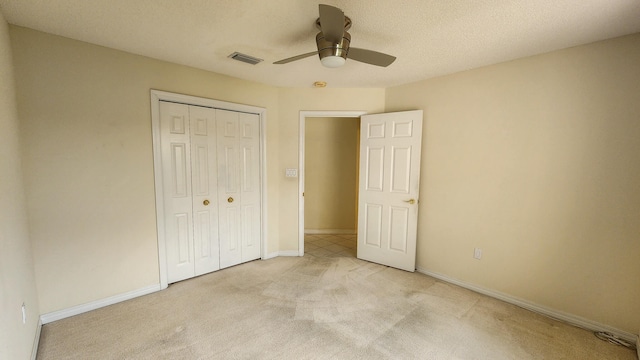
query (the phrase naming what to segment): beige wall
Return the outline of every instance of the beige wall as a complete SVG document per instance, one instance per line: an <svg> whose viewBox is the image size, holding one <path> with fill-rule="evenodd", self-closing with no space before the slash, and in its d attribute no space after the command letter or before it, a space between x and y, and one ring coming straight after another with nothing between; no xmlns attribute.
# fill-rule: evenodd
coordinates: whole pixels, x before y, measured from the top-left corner
<svg viewBox="0 0 640 360"><path fill-rule="evenodd" d="M298 251L298 178L284 178L285 168L298 168L299 146L299 121L300 111L328 111L332 110L345 111L365 111L369 113L379 113L384 111L385 90L374 88L370 89L296 88L279 88L279 147L280 167L278 171L282 180L278 189L279 205L279 219L280 250L288 252Z"/></svg>
<svg viewBox="0 0 640 360"><path fill-rule="evenodd" d="M359 118L310 118L305 120L305 211L304 215L305 229L318 230L335 230L356 231L356 211L357 171Z"/></svg>
<svg viewBox="0 0 640 360"><path fill-rule="evenodd" d="M18 27L10 27L15 57L19 116L21 120L23 156L31 237L41 312L46 313L158 284L158 265L150 108L150 88L258 106L267 108L267 165L278 164L278 126L277 89L271 87L151 59ZM268 196L268 217L269 252L278 251L278 203L275 196ZM267 176L268 194L277 193L279 177L275 177L276 167L269 167Z"/></svg>
<svg viewBox="0 0 640 360"><path fill-rule="evenodd" d="M419 108L425 111L417 265L421 268L634 333L640 329L640 219L640 34L629 36L387 89L387 111ZM483 248L483 260L473 260L473 247Z"/></svg>
<svg viewBox="0 0 640 360"><path fill-rule="evenodd" d="M0 359L26 359L30 358L40 312L38 308L31 250L28 234L27 217L20 156L19 131L11 51L8 25L0 11L0 130L0 192ZM27 307L27 322L23 325L21 309L23 302Z"/></svg>

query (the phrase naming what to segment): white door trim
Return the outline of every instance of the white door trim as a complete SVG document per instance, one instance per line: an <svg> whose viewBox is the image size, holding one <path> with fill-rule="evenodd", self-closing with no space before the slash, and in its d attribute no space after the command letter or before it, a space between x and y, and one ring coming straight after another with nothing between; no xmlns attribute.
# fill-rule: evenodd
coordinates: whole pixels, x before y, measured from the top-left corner
<svg viewBox="0 0 640 360"><path fill-rule="evenodd" d="M266 125L267 117L265 108L234 103L156 90L151 90L151 111L154 169L155 194L156 198L156 214L160 288L164 289L168 287L166 252L166 241L164 231L164 208L162 170L162 160L160 144L160 101L166 101L235 111L256 114L260 116L260 156L261 164L260 168L261 190L261 258L266 259L267 239L267 190L266 167Z"/></svg>
<svg viewBox="0 0 640 360"><path fill-rule="evenodd" d="M365 111L300 111L299 116L299 184L298 207L298 227L299 245L298 256L304 256L304 195L304 173L305 166L304 162L305 156L305 121L307 117L311 117L356 118L368 113Z"/></svg>

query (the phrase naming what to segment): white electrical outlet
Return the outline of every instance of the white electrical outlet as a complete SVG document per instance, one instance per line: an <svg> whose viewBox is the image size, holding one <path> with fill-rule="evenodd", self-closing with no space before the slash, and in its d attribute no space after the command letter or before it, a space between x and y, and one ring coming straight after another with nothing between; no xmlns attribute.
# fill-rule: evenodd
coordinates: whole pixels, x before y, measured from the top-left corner
<svg viewBox="0 0 640 360"><path fill-rule="evenodd" d="M22 320L23 324L26 324L26 306L24 302L21 307L22 315Z"/></svg>
<svg viewBox="0 0 640 360"><path fill-rule="evenodd" d="M474 251L474 258L480 260L482 257L482 249L480 248L475 248Z"/></svg>

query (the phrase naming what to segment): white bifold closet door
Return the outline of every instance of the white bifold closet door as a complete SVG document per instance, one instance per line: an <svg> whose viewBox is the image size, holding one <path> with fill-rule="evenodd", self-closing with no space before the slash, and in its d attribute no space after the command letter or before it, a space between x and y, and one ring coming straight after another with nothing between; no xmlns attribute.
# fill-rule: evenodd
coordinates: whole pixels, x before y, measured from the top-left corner
<svg viewBox="0 0 640 360"><path fill-rule="evenodd" d="M220 254L220 264L223 268L259 258L260 254L260 207L259 122L259 115L222 110L216 110L218 137L218 170Z"/></svg>
<svg viewBox="0 0 640 360"><path fill-rule="evenodd" d="M172 283L260 257L260 187L258 155L259 139L259 115L233 112L161 101L160 106L164 215L168 282ZM238 189L233 195L234 203L240 206L239 214L230 219L228 206L221 206L231 196L228 189ZM243 118L252 130L243 130L251 135L251 141L242 136ZM236 128L236 142L229 141L229 135ZM233 257L228 255L230 247L235 252ZM252 158L248 166L244 158ZM239 157L247 152L243 159ZM252 191L241 191L246 188Z"/></svg>

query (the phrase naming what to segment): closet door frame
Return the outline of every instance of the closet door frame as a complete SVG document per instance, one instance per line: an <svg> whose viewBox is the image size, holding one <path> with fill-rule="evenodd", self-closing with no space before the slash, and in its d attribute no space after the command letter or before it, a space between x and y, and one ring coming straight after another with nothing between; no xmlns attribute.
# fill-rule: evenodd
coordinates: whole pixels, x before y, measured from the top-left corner
<svg viewBox="0 0 640 360"><path fill-rule="evenodd" d="M260 217L261 221L260 232L261 243L260 248L260 258L265 260L267 245L267 230L266 226L267 212L267 205L266 156L266 108L233 103L211 99L156 90L151 90L151 111L154 169L155 194L156 198L156 215L158 246L159 276L161 289L168 288L168 279L167 275L168 267L166 256L166 245L164 203L164 190L162 174L162 157L160 139L160 102L165 101L178 103L246 113L257 114L260 120L260 158L261 202Z"/></svg>

